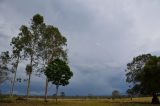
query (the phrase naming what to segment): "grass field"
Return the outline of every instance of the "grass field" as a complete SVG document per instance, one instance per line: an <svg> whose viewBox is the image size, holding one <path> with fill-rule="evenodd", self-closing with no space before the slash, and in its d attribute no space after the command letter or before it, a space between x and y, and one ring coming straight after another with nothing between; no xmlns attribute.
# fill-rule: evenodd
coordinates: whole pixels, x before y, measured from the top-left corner
<svg viewBox="0 0 160 106"><path fill-rule="evenodd" d="M33 98L26 101L24 100L17 100L13 99L11 100L7 99L0 102L0 106L160 106L160 105L156 105L150 104L151 98L149 97L145 97L147 98L133 98L132 102L129 98L125 99L114 99L116 100L108 99L91 99L93 100L89 99L62 99L58 100L58 103L56 104L55 100L51 99L48 100L48 102L45 102L41 99L33 99Z"/></svg>

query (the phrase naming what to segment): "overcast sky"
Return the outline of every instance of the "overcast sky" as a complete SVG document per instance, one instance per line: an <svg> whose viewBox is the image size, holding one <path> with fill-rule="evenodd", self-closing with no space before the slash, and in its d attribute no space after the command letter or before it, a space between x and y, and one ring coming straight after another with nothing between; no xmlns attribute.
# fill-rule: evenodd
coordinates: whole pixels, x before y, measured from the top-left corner
<svg viewBox="0 0 160 106"><path fill-rule="evenodd" d="M133 57L144 53L148 53L159 54L160 50L160 1L158 0L0 0L0 51L10 50L9 43L13 36L17 36L19 29L21 25L29 25L31 19L33 15L38 13L44 16L45 23L53 25L59 28L60 32L67 38L69 60L69 64L74 74L73 78L70 80L70 84L68 86L60 88L60 91L64 91L68 95L86 95L90 94L97 95L110 95L113 90L119 90L123 95L127 89L127 85L125 81L125 72L126 64L131 61ZM31 81L31 94L44 94L44 78L38 78L33 75ZM25 94L26 83L22 83L16 85L15 93ZM18 76L22 76L27 78L24 71L24 64L21 64L18 71ZM55 90L55 86L51 85L49 87L49 94L52 95ZM9 85L3 85L3 92L7 92Z"/></svg>

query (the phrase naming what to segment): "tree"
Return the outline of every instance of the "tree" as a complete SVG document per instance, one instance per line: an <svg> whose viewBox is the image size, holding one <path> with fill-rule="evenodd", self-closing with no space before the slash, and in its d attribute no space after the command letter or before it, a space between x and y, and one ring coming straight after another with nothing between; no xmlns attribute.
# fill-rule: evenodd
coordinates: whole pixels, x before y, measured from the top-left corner
<svg viewBox="0 0 160 106"><path fill-rule="evenodd" d="M139 87L141 91L141 93L146 94L151 94L153 95L152 102L154 104L158 104L159 102L157 95L160 91L160 84L159 86L160 80L160 57L154 56L152 56L150 60L145 64L143 71L140 78L141 82L139 85Z"/></svg>
<svg viewBox="0 0 160 106"><path fill-rule="evenodd" d="M5 52L1 52L0 57L0 87L1 85L1 84L5 82L7 80L11 78L9 76L10 70L9 66L10 60L9 52L7 51Z"/></svg>
<svg viewBox="0 0 160 106"><path fill-rule="evenodd" d="M11 92L11 96L13 96L13 92L16 79L16 77L18 66L19 63L22 58L22 50L24 46L23 45L23 36L22 38L21 33L19 33L20 34L16 37L13 37L11 43L10 44L12 47L12 55L11 56L12 64L13 68L12 66L12 71L14 74L12 83Z"/></svg>
<svg viewBox="0 0 160 106"><path fill-rule="evenodd" d="M120 96L120 94L118 90L114 90L112 93L112 97L113 99L121 97Z"/></svg>
<svg viewBox="0 0 160 106"><path fill-rule="evenodd" d="M61 58L62 60L67 61L67 52L65 48L67 40L64 36L62 36L58 29L59 28L54 27L51 25L45 25L42 30L41 38L38 43L38 50L39 56L41 59L41 67L39 71L43 73L44 73L44 71L47 65L52 61L57 58ZM48 79L46 78L45 95L45 101L47 101L47 97L48 85Z"/></svg>
<svg viewBox="0 0 160 106"><path fill-rule="evenodd" d="M160 61L160 57L153 56L149 54L146 54L142 55L135 57L131 63L127 64L126 77L127 77L126 81L132 85L132 88L130 90L133 92L131 93L138 94L149 95L153 94L153 99L156 98L157 93L160 92L160 86L156 83L159 83L160 81L159 76L160 78L160 67L159 63Z"/></svg>
<svg viewBox="0 0 160 106"><path fill-rule="evenodd" d="M141 73L143 69L144 66L148 60L152 57L151 54L142 54L144 55L140 55L134 58L133 58L132 62L128 63L127 65L127 69L125 70L126 72L126 82L130 83L134 85L138 83L139 83L138 80L139 73Z"/></svg>
<svg viewBox="0 0 160 106"><path fill-rule="evenodd" d="M33 70L37 67L38 63L38 50L37 52L38 48L38 42L41 36L42 32L41 31L43 30L41 30L44 25L43 21L43 17L41 15L37 14L33 16L31 25L32 26L28 27L24 25L21 26L20 31L21 31L19 35L22 36L23 47L22 50L23 48L24 57L27 59L29 59L29 64L26 66L27 72L29 76L27 90L27 97L28 99L30 88L30 84L31 74Z"/></svg>
<svg viewBox="0 0 160 106"><path fill-rule="evenodd" d="M48 81L52 82L52 84L56 85L56 101L57 103L57 99L58 89L60 85L64 86L69 84L69 80L73 75L73 74L68 65L66 62L60 59L57 59L53 60L51 63L50 62L46 68L45 73L46 77L47 75Z"/></svg>
<svg viewBox="0 0 160 106"><path fill-rule="evenodd" d="M134 94L140 94L138 87L139 87L138 84L140 83L139 78L139 77L142 72L145 65L149 59L153 56L150 54L144 54L140 55L136 57L135 56L131 62L127 64L127 67L125 71L126 73L126 82L130 84L130 86L129 84L131 90L132 90Z"/></svg>
<svg viewBox="0 0 160 106"><path fill-rule="evenodd" d="M60 95L63 99L66 95L64 94L66 93L62 91Z"/></svg>
<svg viewBox="0 0 160 106"><path fill-rule="evenodd" d="M0 55L0 85L5 81L8 79L9 69L9 65L8 67L10 60L9 52L7 50L6 52L2 52Z"/></svg>
<svg viewBox="0 0 160 106"><path fill-rule="evenodd" d="M133 89L129 89L128 88L127 93L131 100L132 100L132 98L134 94L134 93Z"/></svg>

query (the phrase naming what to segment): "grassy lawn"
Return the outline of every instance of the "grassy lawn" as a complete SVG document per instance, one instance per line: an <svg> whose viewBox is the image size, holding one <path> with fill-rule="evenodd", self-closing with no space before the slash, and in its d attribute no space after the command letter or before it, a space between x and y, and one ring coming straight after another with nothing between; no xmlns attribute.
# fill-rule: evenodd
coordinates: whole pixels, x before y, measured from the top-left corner
<svg viewBox="0 0 160 106"><path fill-rule="evenodd" d="M96 100L98 99L93 100L79 99L80 100L72 99L72 100L70 99L66 100L68 99L59 100L57 104L56 105L55 100L51 100L51 99L47 102L42 101L44 100L38 99L31 99L26 101L24 100L14 100L16 99L8 100L4 100L0 102L0 106L160 106L160 105L154 105L150 104L150 102L151 98L149 97L145 97L147 98L135 98L131 101L130 99L117 99L113 100L109 99L102 99Z"/></svg>

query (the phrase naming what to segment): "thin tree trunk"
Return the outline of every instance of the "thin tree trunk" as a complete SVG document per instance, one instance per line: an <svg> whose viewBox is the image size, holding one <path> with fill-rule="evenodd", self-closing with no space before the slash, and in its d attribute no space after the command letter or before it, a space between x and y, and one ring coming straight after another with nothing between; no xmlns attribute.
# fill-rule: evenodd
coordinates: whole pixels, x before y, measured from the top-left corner
<svg viewBox="0 0 160 106"><path fill-rule="evenodd" d="M28 99L30 92L30 84L31 74L29 74L29 76L27 88L27 99Z"/></svg>
<svg viewBox="0 0 160 106"><path fill-rule="evenodd" d="M14 77L12 84L11 91L11 98L13 96L13 92L15 83L17 71L18 66L19 62L19 55L17 61L15 68Z"/></svg>
<svg viewBox="0 0 160 106"><path fill-rule="evenodd" d="M48 89L48 78L46 77L45 90L45 101L47 102ZM50 59L48 59L48 65L50 63Z"/></svg>
<svg viewBox="0 0 160 106"><path fill-rule="evenodd" d="M58 91L59 85L56 85L56 104L58 101Z"/></svg>
<svg viewBox="0 0 160 106"><path fill-rule="evenodd" d="M32 71L32 67L33 55L31 55L31 59L30 63L31 67L31 70L29 70L30 72L29 73L29 77L27 90L27 100L30 94L30 82Z"/></svg>
<svg viewBox="0 0 160 106"><path fill-rule="evenodd" d="M132 94L130 99L131 99L132 102Z"/></svg>
<svg viewBox="0 0 160 106"><path fill-rule="evenodd" d="M13 91L15 83L16 77L16 72L15 70L14 76L13 83L12 81L11 93L11 98L13 95Z"/></svg>
<svg viewBox="0 0 160 106"><path fill-rule="evenodd" d="M48 89L48 79L46 78L45 91L45 100L47 103L47 99Z"/></svg>
<svg viewBox="0 0 160 106"><path fill-rule="evenodd" d="M13 97L11 96L12 94L12 85L13 83L11 79L11 82L9 83L11 83L9 87L10 89L10 95L8 96Z"/></svg>
<svg viewBox="0 0 160 106"><path fill-rule="evenodd" d="M160 104L159 99L156 92L153 92L152 99L152 104Z"/></svg>
<svg viewBox="0 0 160 106"><path fill-rule="evenodd" d="M13 96L13 92L15 83L17 71L17 68L18 64L15 69L14 78L12 84L11 92L11 96Z"/></svg>

